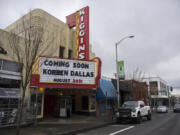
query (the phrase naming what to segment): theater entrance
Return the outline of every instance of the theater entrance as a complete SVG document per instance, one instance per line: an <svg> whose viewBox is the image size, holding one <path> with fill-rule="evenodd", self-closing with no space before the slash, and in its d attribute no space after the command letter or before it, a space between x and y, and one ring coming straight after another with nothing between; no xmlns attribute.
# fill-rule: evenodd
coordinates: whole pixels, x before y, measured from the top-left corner
<svg viewBox="0 0 180 135"><path fill-rule="evenodd" d="M96 92L95 90L73 89L59 89L49 88L44 90L44 113L43 117L45 118L47 117L51 117L68 118L73 116L78 115L95 116L96 114Z"/></svg>
<svg viewBox="0 0 180 135"><path fill-rule="evenodd" d="M72 104L71 97L68 97L62 96L58 98L57 106L56 109L57 109L56 112L57 113L56 116L61 117L65 117L70 118L72 115Z"/></svg>
<svg viewBox="0 0 180 135"><path fill-rule="evenodd" d="M44 101L44 117L71 117L72 115L72 97L70 96L66 96L60 95L62 94L57 91L56 90L52 91L53 90L49 91L48 88L45 92Z"/></svg>

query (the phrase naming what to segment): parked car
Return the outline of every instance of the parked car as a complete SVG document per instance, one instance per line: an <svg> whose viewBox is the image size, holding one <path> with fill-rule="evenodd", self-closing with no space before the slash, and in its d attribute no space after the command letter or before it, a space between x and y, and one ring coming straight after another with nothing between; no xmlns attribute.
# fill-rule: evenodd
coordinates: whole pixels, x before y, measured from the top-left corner
<svg viewBox="0 0 180 135"><path fill-rule="evenodd" d="M152 112L156 112L157 108L157 106L151 106L151 110Z"/></svg>
<svg viewBox="0 0 180 135"><path fill-rule="evenodd" d="M178 103L174 105L174 110L173 108L174 112L180 112L180 103Z"/></svg>
<svg viewBox="0 0 180 135"><path fill-rule="evenodd" d="M168 108L165 106L158 106L156 111L159 113L167 113L168 112Z"/></svg>
<svg viewBox="0 0 180 135"><path fill-rule="evenodd" d="M130 119L134 120L139 124L141 123L142 119L142 117L147 117L148 120L151 120L151 111L150 106L145 106L145 105L143 101L128 101L124 102L124 103L120 109L119 107L117 114L116 112L117 122L121 122L125 119Z"/></svg>

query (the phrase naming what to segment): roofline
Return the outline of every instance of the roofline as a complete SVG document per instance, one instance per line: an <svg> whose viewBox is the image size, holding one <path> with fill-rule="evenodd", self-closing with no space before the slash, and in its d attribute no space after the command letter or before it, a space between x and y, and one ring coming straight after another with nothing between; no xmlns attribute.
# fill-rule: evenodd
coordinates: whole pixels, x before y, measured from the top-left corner
<svg viewBox="0 0 180 135"><path fill-rule="evenodd" d="M41 16L45 18L46 18L47 15L52 17L53 18L57 21L59 21L59 22L64 24L68 26L67 24L54 16L43 10L38 8L34 8L36 9L31 10L27 13L26 13L19 18L15 21L7 26L6 26L4 30L6 30L13 25L17 23L19 22L17 21L19 21L30 14L31 12L32 16L35 15L37 14L35 13L39 13L39 14L44 16ZM42 14L46 14L44 15Z"/></svg>

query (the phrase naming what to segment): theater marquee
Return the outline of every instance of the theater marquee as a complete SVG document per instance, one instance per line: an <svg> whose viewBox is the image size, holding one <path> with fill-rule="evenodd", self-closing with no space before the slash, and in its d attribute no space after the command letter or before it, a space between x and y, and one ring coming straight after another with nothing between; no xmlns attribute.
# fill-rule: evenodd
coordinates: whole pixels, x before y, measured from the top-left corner
<svg viewBox="0 0 180 135"><path fill-rule="evenodd" d="M93 61L86 61L68 60L64 59L46 58L41 58L39 64L41 65L39 71L40 69L40 82L43 83L69 83L74 84L72 83L79 84L95 84L95 79L97 75L97 63Z"/></svg>
<svg viewBox="0 0 180 135"><path fill-rule="evenodd" d="M100 71L100 67L101 63L100 59L96 58L90 61L73 60L56 58L42 57L40 57L38 61L39 66L38 71L38 75L32 75L31 84L31 86L35 86L49 88L95 88L99 85Z"/></svg>

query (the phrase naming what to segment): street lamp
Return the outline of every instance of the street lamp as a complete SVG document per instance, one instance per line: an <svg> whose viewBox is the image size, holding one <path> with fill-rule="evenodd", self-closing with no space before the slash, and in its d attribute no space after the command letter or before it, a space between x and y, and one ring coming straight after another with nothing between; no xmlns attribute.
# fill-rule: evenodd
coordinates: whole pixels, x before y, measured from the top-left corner
<svg viewBox="0 0 180 135"><path fill-rule="evenodd" d="M118 107L118 109L120 105L119 96L120 96L119 93L120 93L119 90L119 82L118 69L118 59L117 50L117 46L124 40L130 38L134 38L133 34L132 36L127 36L123 38L119 41L115 43L116 49L116 73L117 87L117 95Z"/></svg>

